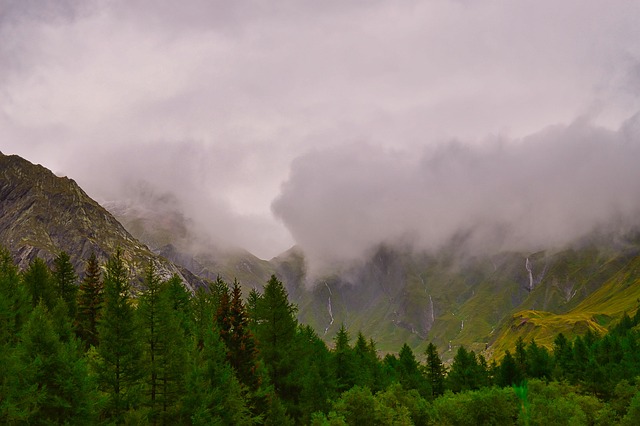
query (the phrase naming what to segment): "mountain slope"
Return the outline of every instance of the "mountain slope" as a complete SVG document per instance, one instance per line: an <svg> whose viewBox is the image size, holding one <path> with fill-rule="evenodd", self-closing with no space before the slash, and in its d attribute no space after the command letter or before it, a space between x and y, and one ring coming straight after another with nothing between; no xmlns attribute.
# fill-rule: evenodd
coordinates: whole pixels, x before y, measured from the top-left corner
<svg viewBox="0 0 640 426"><path fill-rule="evenodd" d="M177 273L190 288L204 284L202 280L183 268L179 268L163 258L154 254L143 244L134 238L112 215L93 200L71 179L57 176L42 166L33 164L15 155L0 154L0 243L9 249L20 267L24 268L37 256L50 262L61 250L68 253L77 272L81 273L84 269L84 263L92 251L102 262L119 247L123 250L124 257L135 276L140 277L145 264L150 260L154 262L161 276L166 277Z"/></svg>
<svg viewBox="0 0 640 426"><path fill-rule="evenodd" d="M493 339L491 350L500 358L506 349L514 349L516 340L521 337L527 342L533 338L540 344L550 349L557 334L562 333L571 338L585 333L589 330L602 334L626 313L632 316L640 305L640 257L637 253L637 249L631 249L609 258L605 257L598 261L586 262L582 264L582 268L576 268L573 275L569 274L563 278L573 287L582 283L583 297L576 297L577 291L563 293L566 297L575 296L574 300L566 305L565 309L558 308L554 311L525 309L517 311L507 318ZM549 288L555 285L555 279L551 279L546 288L539 288L539 294L549 293ZM585 269L590 272L580 278L580 271ZM519 308L525 308L533 303L525 303ZM592 287L590 293L585 287ZM536 298L533 293L531 299ZM567 261L563 265L571 263Z"/></svg>

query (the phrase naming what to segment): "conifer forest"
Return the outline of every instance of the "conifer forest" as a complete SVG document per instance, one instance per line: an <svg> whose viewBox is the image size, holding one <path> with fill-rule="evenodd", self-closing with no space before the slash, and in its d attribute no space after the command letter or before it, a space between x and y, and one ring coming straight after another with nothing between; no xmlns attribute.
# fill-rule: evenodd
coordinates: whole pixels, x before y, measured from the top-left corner
<svg viewBox="0 0 640 426"><path fill-rule="evenodd" d="M261 289L243 296L238 282L228 283L219 279L191 294L177 277L161 278L151 262L146 268L144 283L135 287L120 249L102 266L93 254L86 261L85 271L75 271L66 253L60 253L50 267L38 257L22 272L15 266L8 250L0 252L0 422L4 424L98 424L277 425L300 424L323 425L546 425L557 424L594 425L640 424L640 312L626 316L604 336L592 333L570 340L559 334L550 348L520 338L512 354L509 350L490 359L459 346L450 365L443 365L437 346L430 344L424 353L417 354L406 344L395 353L380 354L373 340L343 325L328 346L311 327L299 323L282 282L274 275Z"/></svg>

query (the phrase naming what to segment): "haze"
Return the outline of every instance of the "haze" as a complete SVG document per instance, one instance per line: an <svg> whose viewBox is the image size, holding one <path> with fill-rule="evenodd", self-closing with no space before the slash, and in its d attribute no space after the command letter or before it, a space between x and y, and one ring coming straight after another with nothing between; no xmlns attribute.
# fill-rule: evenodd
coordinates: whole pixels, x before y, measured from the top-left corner
<svg viewBox="0 0 640 426"><path fill-rule="evenodd" d="M77 1L0 0L0 151L19 155L75 179L89 194L100 201L141 201L134 188L142 187L175 197L175 204L213 243L243 247L267 259L297 243L317 263L357 257L377 242L407 240L425 249L438 248L459 233L468 233L471 246L526 250L566 243L614 220L621 226L635 226L640 214L640 124L637 113L640 109L640 3L636 1L400 1L396 2L328 1L198 1L140 0Z"/></svg>

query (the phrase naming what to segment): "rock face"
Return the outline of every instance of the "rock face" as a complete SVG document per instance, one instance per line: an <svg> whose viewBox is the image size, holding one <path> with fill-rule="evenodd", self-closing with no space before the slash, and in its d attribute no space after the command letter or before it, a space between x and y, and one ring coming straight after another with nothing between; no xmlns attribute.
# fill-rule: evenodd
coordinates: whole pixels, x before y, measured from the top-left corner
<svg viewBox="0 0 640 426"><path fill-rule="evenodd" d="M146 246L134 238L111 214L92 199L71 179L57 176L47 169L39 165L35 165L16 155L5 155L0 152L0 244L8 248L21 269L25 267L37 256L51 262L59 252L66 251L79 274L83 273L86 260L93 251L102 263L119 247L123 250L124 258L128 264L134 277L141 277L146 263L152 260L163 279L177 273L191 290L204 284L202 280L184 269L151 252Z"/></svg>

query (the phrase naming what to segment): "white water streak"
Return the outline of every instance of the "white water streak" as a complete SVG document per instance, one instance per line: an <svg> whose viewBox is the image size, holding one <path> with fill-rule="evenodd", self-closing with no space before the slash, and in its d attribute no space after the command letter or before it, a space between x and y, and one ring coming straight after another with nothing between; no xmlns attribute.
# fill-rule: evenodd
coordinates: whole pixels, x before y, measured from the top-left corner
<svg viewBox="0 0 640 426"><path fill-rule="evenodd" d="M533 290L533 276L531 267L530 262L528 257L526 258L525 267L528 272L529 276L529 291Z"/></svg>
<svg viewBox="0 0 640 426"><path fill-rule="evenodd" d="M327 288L329 292L328 303L328 311L330 318L330 322L324 331L324 334L326 334L328 330L334 322L334 319L332 311L332 305L331 300L332 292L326 281L325 280L325 285Z"/></svg>

